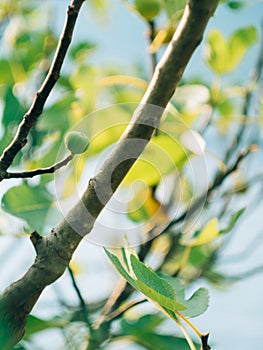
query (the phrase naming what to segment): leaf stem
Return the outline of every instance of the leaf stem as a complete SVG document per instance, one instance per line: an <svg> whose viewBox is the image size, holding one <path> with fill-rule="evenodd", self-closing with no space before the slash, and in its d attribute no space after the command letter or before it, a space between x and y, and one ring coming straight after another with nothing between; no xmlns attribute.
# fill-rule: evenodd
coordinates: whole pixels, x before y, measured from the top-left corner
<svg viewBox="0 0 263 350"><path fill-rule="evenodd" d="M203 334L195 327L193 323L192 323L182 314L178 311L175 311L176 315L180 317L182 320L188 324L190 328L192 328L193 331L197 334L200 339L202 339Z"/></svg>
<svg viewBox="0 0 263 350"><path fill-rule="evenodd" d="M186 329L183 325L179 320L176 320L176 321L184 336L191 350L197 350L189 334Z"/></svg>

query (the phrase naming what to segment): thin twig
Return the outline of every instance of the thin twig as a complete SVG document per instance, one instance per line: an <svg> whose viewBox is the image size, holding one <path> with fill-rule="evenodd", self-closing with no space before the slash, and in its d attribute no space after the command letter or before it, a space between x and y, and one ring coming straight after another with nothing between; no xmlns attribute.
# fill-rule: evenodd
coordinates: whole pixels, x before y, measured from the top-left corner
<svg viewBox="0 0 263 350"><path fill-rule="evenodd" d="M72 283L73 286L79 299L80 305L83 315L84 319L88 326L90 330L92 329L92 325L90 319L89 321L88 312L86 306L86 304L84 298L83 298L79 288L75 279L74 274L71 268L68 265L68 269L69 273Z"/></svg>
<svg viewBox="0 0 263 350"><path fill-rule="evenodd" d="M121 306L113 312L109 314L109 315L105 317L105 321L111 321L115 320L119 318L126 312L132 308L143 303L147 301L147 299L140 299L142 300L132 301L127 303Z"/></svg>
<svg viewBox="0 0 263 350"><path fill-rule="evenodd" d="M191 350L197 350L189 334L183 324L178 320L176 322L181 330Z"/></svg>
<svg viewBox="0 0 263 350"><path fill-rule="evenodd" d="M47 99L53 88L60 76L60 71L66 55L67 51L72 39L73 32L80 8L85 0L72 0L67 12L67 16L64 28L52 63L47 76L42 85L36 94L33 102L27 113L24 116L19 126L16 134L13 140L4 151L0 159L0 181L2 181L5 177L7 169L11 166L16 155L27 143L27 138L32 128L36 123L42 112Z"/></svg>
<svg viewBox="0 0 263 350"><path fill-rule="evenodd" d="M256 151L258 146L254 145L250 145L250 146L240 153L233 164L227 168L225 172L219 172L215 179L208 189L207 192L202 195L196 199L192 205L188 208L178 217L171 221L164 231L166 231L173 226L181 222L187 217L191 217L200 207L203 204L208 200L210 196L213 192L215 190L228 178L228 176L235 172L240 166L240 165L245 158L252 152Z"/></svg>
<svg viewBox="0 0 263 350"><path fill-rule="evenodd" d="M38 175L48 174L52 174L53 173L59 169L65 166L73 159L73 155L71 154L70 154L63 160L49 167L36 169L34 170L27 171L21 172L6 172L5 179L18 178L31 178Z"/></svg>

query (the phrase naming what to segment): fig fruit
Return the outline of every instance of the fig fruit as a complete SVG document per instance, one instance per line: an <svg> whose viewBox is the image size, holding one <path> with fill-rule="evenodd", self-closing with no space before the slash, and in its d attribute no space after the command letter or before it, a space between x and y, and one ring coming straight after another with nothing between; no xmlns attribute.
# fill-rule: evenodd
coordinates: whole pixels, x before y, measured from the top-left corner
<svg viewBox="0 0 263 350"><path fill-rule="evenodd" d="M84 153L87 149L89 145L89 140L87 136L82 132L74 131L72 131L68 133L65 138L65 144L67 148L71 153L72 154L79 154Z"/></svg>

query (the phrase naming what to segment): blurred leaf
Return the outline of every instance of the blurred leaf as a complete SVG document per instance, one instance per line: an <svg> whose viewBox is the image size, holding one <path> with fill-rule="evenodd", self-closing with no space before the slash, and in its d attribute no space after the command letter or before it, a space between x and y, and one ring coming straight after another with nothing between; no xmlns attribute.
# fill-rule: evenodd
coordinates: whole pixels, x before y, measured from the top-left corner
<svg viewBox="0 0 263 350"><path fill-rule="evenodd" d="M32 230L36 230L42 232L50 206L52 205L52 196L43 188L38 186L32 187L26 184L14 187L8 190L3 197L2 202L2 206L4 210L13 215L26 221Z"/></svg>
<svg viewBox="0 0 263 350"><path fill-rule="evenodd" d="M148 21L152 20L159 15L160 12L162 8L162 5L161 0L134 0L136 11L137 9L138 13Z"/></svg>
<svg viewBox="0 0 263 350"><path fill-rule="evenodd" d="M96 82L97 74L97 69L91 66L84 65L79 67L78 67L76 71L70 76L70 82L75 90L77 91L79 98L79 103L81 107L82 111L82 116L94 110L97 97L97 86Z"/></svg>
<svg viewBox="0 0 263 350"><path fill-rule="evenodd" d="M105 9L108 4L107 5L107 0L90 0L90 3L93 8L100 11L106 10Z"/></svg>
<svg viewBox="0 0 263 350"><path fill-rule="evenodd" d="M189 346L186 340L182 338L177 337L170 335L166 335L153 333L149 333L145 332L147 333L142 334L139 336L135 336L135 341L139 344L143 346L145 348L149 350L157 350L155 349L162 350L189 350ZM196 349L198 348L198 344L194 343L196 347Z"/></svg>
<svg viewBox="0 0 263 350"><path fill-rule="evenodd" d="M216 30L212 30L209 34L206 49L206 59L208 64L216 73L221 74L227 73L235 69L240 62L247 51L251 45L255 43L257 39L257 31L255 27L251 26L249 27L240 29L234 32L228 41L224 38L220 32Z"/></svg>
<svg viewBox="0 0 263 350"><path fill-rule="evenodd" d="M43 130L47 132L61 131L65 131L69 129L70 126L69 113L72 103L77 99L71 94L67 94L50 106L45 109L42 116L37 125L37 130Z"/></svg>
<svg viewBox="0 0 263 350"><path fill-rule="evenodd" d="M12 69L11 69L9 60L5 59L0 59L0 84L10 85L14 83L13 75L12 73Z"/></svg>
<svg viewBox="0 0 263 350"><path fill-rule="evenodd" d="M109 146L117 142L122 133L126 127L129 121L131 116L130 112L125 110L124 105L114 105L104 109L100 109L93 114L89 115L88 118L82 119L82 131L86 133L90 140L90 144L89 148L87 152L87 158L97 154L102 151Z"/></svg>
<svg viewBox="0 0 263 350"><path fill-rule="evenodd" d="M12 349L15 350L27 350L26 347L25 348L22 344L18 344Z"/></svg>
<svg viewBox="0 0 263 350"><path fill-rule="evenodd" d="M178 11L182 12L181 13L181 15L186 4L186 0L161 0L163 1L165 10L169 18L173 18Z"/></svg>
<svg viewBox="0 0 263 350"><path fill-rule="evenodd" d="M60 317L56 317L48 320L44 320L35 316L29 314L26 325L26 329L24 337L24 339L28 339L29 338L34 334L50 328L62 328L68 325L69 324L69 320L65 318L66 319L64 319Z"/></svg>
<svg viewBox="0 0 263 350"><path fill-rule="evenodd" d="M144 91L147 87L148 85L146 81L142 79L140 79L136 77L120 75L111 75L113 76L109 76L102 79L99 83L100 86L105 87L116 84L123 85L131 85L139 88L143 90Z"/></svg>
<svg viewBox="0 0 263 350"><path fill-rule="evenodd" d="M93 51L96 46L96 45L87 41L82 41L78 43L71 47L69 54L71 58L74 62L74 60L80 61L82 62L91 51Z"/></svg>
<svg viewBox="0 0 263 350"><path fill-rule="evenodd" d="M17 98L14 94L11 87L8 87L5 93L4 100L4 108L2 118L2 122L4 133L0 143L0 152L2 152L5 147L11 142L17 129L17 127L23 116L26 110L20 103ZM21 157L21 153L16 159L17 161Z"/></svg>
<svg viewBox="0 0 263 350"><path fill-rule="evenodd" d="M165 27L159 30L151 44L149 48L150 52L152 53L156 53L160 48L162 44L166 44L170 42L174 34L175 30L175 24L169 22Z"/></svg>
<svg viewBox="0 0 263 350"><path fill-rule="evenodd" d="M159 315L160 314L145 314L139 318L133 319L127 318L123 318L121 321L122 334L128 334L126 335L133 334L143 334L146 332L153 332L165 319L164 317Z"/></svg>
<svg viewBox="0 0 263 350"><path fill-rule="evenodd" d="M131 201L129 201L128 206L128 214L129 218L135 222L139 222L146 221L150 219L160 211L160 214L164 214L164 220L168 222L168 217L161 209L161 205L159 201L152 196L152 190L151 188L143 187L137 191Z"/></svg>
<svg viewBox="0 0 263 350"><path fill-rule="evenodd" d="M156 328L164 321L163 317L157 314L146 314L139 318L135 319L125 318L121 320L121 331L120 336L132 336L135 342L150 350L157 350L155 349L167 350L171 349L172 350L176 349L181 350L188 350L189 346L187 342L184 338L181 338L170 335L164 335L156 333ZM196 347L198 345L195 343Z"/></svg>
<svg viewBox="0 0 263 350"><path fill-rule="evenodd" d="M140 180L150 186L156 185L164 175L166 175L175 170L181 169L183 165L187 159L187 153L182 146L174 139L168 135L159 135L153 137L150 142L146 147L142 154L132 167L129 172L124 179L122 183L124 185L130 184L136 180Z"/></svg>
<svg viewBox="0 0 263 350"><path fill-rule="evenodd" d="M182 241L181 244L186 245L192 247L205 244L210 242L215 239L218 235L219 233L218 224L218 220L217 218L213 218L213 219L209 221L207 225L199 232L197 236L187 241Z"/></svg>
<svg viewBox="0 0 263 350"><path fill-rule="evenodd" d="M245 3L242 1L228 1L227 3L228 7L234 10L240 9L241 8L245 6Z"/></svg>

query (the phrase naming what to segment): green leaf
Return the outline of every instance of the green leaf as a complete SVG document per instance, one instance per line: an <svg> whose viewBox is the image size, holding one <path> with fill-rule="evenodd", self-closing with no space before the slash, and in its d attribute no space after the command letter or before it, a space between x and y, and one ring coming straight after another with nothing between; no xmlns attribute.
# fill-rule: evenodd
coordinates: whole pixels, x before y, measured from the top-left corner
<svg viewBox="0 0 263 350"><path fill-rule="evenodd" d="M216 73L221 74L228 73L236 68L251 45L255 43L257 39L257 32L255 26L251 26L246 28L243 28L233 33L229 40L227 41L218 30L213 30L209 33L207 46L206 49L206 59L208 64Z"/></svg>
<svg viewBox="0 0 263 350"><path fill-rule="evenodd" d="M207 289L205 288L200 288L186 301L184 301L184 305L188 308L185 310L181 311L182 314L187 317L191 318L196 317L204 313L207 309L209 305L209 293Z"/></svg>
<svg viewBox="0 0 263 350"><path fill-rule="evenodd" d="M52 196L43 188L38 186L32 187L28 185L24 184L19 186L14 187L8 190L3 197L2 202L2 206L4 210L13 215L26 221L32 230L37 230L40 232L43 230L48 212L52 203Z"/></svg>
<svg viewBox="0 0 263 350"><path fill-rule="evenodd" d="M118 258L105 249L106 253L110 259L113 264L119 272L134 288L142 293L162 308L167 309L172 311L181 310L185 309L184 305L177 302L175 292L172 286L168 282L161 278L150 268L143 263L133 254L130 255L130 260L133 271L135 278L127 272Z"/></svg>
<svg viewBox="0 0 263 350"><path fill-rule="evenodd" d="M152 269L141 262L139 260L136 256L132 254L130 258L132 269L137 279L136 282L141 292L153 301L165 308L167 308L172 311L181 310L185 309L184 305L181 304L176 301L176 296L175 292L173 288L166 280L159 277Z"/></svg>
<svg viewBox="0 0 263 350"><path fill-rule="evenodd" d="M243 208L239 210L232 215L229 223L225 229L219 231L221 232L218 233L222 234L229 233L227 232L231 231L239 219L246 209L247 208Z"/></svg>
<svg viewBox="0 0 263 350"><path fill-rule="evenodd" d="M159 293L167 297L172 300L175 300L176 295L174 290L172 286L164 279L158 276L151 268L147 266L142 262L134 255L132 254L130 258L132 269L136 277L139 281L144 283L147 286L154 289L155 290Z"/></svg>
<svg viewBox="0 0 263 350"><path fill-rule="evenodd" d="M187 301L185 298L185 288L178 278L173 278L169 276L164 276L164 277L173 287L176 293L176 297L179 302L186 306L187 310L182 310L181 313L185 316L191 318L196 317L204 313L207 309L209 305L209 293L207 289L205 288L200 288L192 294L192 295Z"/></svg>
<svg viewBox="0 0 263 350"><path fill-rule="evenodd" d="M136 289L138 289L136 283L132 277L130 276L122 265L118 257L113 254L111 254L108 250L104 248L105 251L107 255L111 261L112 263L122 276Z"/></svg>

